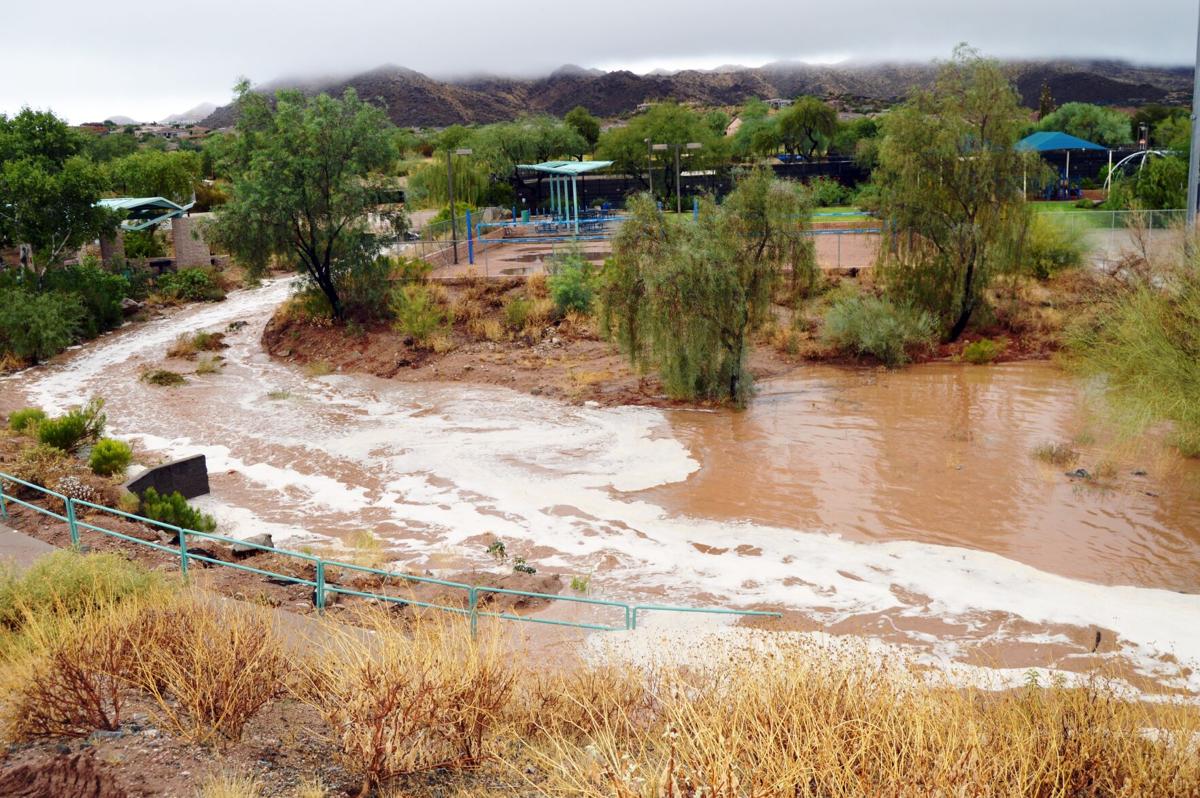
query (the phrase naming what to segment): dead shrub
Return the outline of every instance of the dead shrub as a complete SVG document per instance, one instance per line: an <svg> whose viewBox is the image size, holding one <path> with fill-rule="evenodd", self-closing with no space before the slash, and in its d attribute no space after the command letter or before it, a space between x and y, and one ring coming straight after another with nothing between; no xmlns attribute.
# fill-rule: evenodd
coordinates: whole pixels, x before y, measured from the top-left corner
<svg viewBox="0 0 1200 798"><path fill-rule="evenodd" d="M526 280L526 292L532 299L543 299L548 298L549 294L548 289L548 275L542 273L538 273L529 276Z"/></svg>
<svg viewBox="0 0 1200 798"><path fill-rule="evenodd" d="M344 766L363 781L359 795L365 798L373 789L405 774L444 768L471 768L483 762L496 738L501 711L511 693L514 677L507 652L502 651L497 634L481 634L481 642L473 641L466 621L421 615L405 626L382 610L363 614L363 627L368 630L339 628L330 630L331 644L323 655L306 662L298 695L323 716L331 743L337 747Z"/></svg>
<svg viewBox="0 0 1200 798"><path fill-rule="evenodd" d="M143 642L137 682L156 701L160 723L177 735L197 743L220 746L240 739L245 724L263 707L282 693L290 670L290 661L268 610L231 602L222 602L196 594L186 594L172 605L143 613Z"/></svg>
<svg viewBox="0 0 1200 798"><path fill-rule="evenodd" d="M490 318L476 318L467 322L467 331L470 336L490 342L500 342L506 340L508 336L503 326L498 319Z"/></svg>

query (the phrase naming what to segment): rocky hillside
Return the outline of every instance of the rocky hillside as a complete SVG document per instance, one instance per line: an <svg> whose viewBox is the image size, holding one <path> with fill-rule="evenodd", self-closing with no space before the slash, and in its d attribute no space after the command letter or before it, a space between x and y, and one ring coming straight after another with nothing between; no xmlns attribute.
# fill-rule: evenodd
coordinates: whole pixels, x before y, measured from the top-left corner
<svg viewBox="0 0 1200 798"><path fill-rule="evenodd" d="M726 68L710 71L687 70L671 74L638 75L627 71L601 72L568 65L543 78L521 79L487 76L441 81L402 67L386 66L346 79L281 81L262 87L269 91L285 87L340 93L348 86L386 108L397 125L423 127L500 121L536 111L560 115L580 103L602 118L632 113L640 103L667 99L711 105L737 105L750 97L771 98L811 94L840 101L845 108L874 108L902 99L912 87L928 85L936 69L930 64L904 64L819 66L782 62L755 68ZM1006 65L1026 104L1035 107L1043 82L1049 85L1056 102L1082 101L1130 107L1150 102L1186 104L1190 98L1191 67L1141 67L1118 61L1014 61ZM235 121L231 105L217 109L202 122L207 127L224 127Z"/></svg>

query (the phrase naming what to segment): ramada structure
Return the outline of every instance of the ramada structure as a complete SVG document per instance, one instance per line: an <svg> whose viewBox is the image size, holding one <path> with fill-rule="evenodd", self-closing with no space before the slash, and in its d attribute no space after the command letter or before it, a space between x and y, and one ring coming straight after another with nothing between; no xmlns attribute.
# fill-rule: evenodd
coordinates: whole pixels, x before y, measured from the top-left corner
<svg viewBox="0 0 1200 798"><path fill-rule="evenodd" d="M124 213L124 217L115 236L101 239L100 244L102 261L108 264L116 257L124 257L123 232L148 229L170 221L174 254L173 261L170 265L176 268L210 265L212 256L207 245L195 229L189 213L195 202L182 205L163 197L117 197L100 199L96 204L107 209Z"/></svg>
<svg viewBox="0 0 1200 798"><path fill-rule="evenodd" d="M550 175L550 211L556 221L572 224L575 232L579 233L580 210L579 195L579 181L588 173L612 166L613 161L548 161L536 164L518 165L518 169Z"/></svg>

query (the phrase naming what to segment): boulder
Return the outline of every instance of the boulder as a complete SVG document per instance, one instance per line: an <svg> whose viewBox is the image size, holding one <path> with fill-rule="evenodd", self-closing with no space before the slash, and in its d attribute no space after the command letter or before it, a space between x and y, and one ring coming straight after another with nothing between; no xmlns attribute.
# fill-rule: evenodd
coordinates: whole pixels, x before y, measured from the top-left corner
<svg viewBox="0 0 1200 798"><path fill-rule="evenodd" d="M127 297L120 300L120 305L123 315L127 316L131 316L135 314L143 308L142 303L128 297Z"/></svg>
<svg viewBox="0 0 1200 798"><path fill-rule="evenodd" d="M268 533L262 533L254 535L248 537L239 542L232 544L231 549L234 556L240 558L248 557L261 553L265 550L259 547L274 548L272 536Z"/></svg>

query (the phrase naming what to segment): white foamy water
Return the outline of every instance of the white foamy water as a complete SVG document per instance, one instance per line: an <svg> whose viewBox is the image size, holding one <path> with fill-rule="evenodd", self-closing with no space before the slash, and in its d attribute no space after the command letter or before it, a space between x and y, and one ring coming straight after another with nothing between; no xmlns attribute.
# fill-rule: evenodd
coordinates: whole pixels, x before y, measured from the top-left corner
<svg viewBox="0 0 1200 798"><path fill-rule="evenodd" d="M23 393L27 402L57 412L97 394L107 398L111 431L165 457L206 454L214 492L201 501L233 536L269 531L279 539L335 538L357 529L373 529L417 566L448 553L464 562L487 567L484 542L498 535L513 554L528 553L541 568L572 574L594 573L593 588L602 597L697 605L770 606L797 610L825 625L883 612L893 619L941 619L958 627L952 636L911 631L900 636L944 658L959 657L981 642L1063 643L1060 626L1115 631L1124 654L1142 672L1172 686L1200 692L1200 596L1135 586L1103 585L1059 576L987 551L906 541L858 542L816 529L706 519L668 510L639 493L660 485L684 483L703 466L673 434L669 416L656 409L578 407L498 389L400 384L365 376L333 375L313 379L264 355L258 343L266 319L289 290L289 281L276 281L213 305L190 307L164 319L99 339L60 365L11 377L0 386ZM235 320L249 323L227 334L226 367L218 374L194 376L181 389L155 389L137 379L181 333L224 329ZM1011 632L998 615L1054 630ZM694 542L727 549L723 554L703 553ZM740 557L739 545L761 553Z"/></svg>

